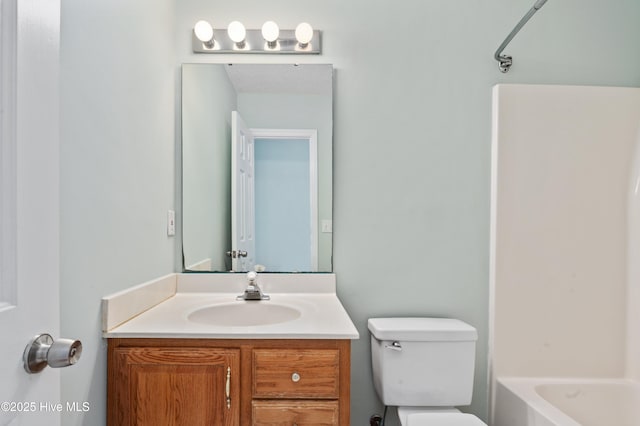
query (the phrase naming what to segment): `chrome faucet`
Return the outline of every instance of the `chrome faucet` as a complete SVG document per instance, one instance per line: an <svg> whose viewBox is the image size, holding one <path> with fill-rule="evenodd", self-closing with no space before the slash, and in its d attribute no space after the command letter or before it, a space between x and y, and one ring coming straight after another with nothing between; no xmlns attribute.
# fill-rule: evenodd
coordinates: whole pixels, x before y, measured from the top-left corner
<svg viewBox="0 0 640 426"><path fill-rule="evenodd" d="M263 293L260 288L257 281L257 273L253 271L247 272L247 278L248 282L247 287L242 295L237 296L237 300L253 301L266 300L270 300L270 296Z"/></svg>

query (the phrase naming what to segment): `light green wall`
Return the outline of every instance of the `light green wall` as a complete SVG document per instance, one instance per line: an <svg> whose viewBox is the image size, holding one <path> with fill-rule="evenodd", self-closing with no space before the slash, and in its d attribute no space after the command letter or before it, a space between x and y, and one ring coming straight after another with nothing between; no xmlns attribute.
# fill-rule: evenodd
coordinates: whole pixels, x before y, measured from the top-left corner
<svg viewBox="0 0 640 426"><path fill-rule="evenodd" d="M62 401L90 402L90 411L86 413L62 413L62 424L99 426L106 421L106 344L101 337L100 299L108 294L174 271L175 239L166 236L167 209L175 208L175 164L176 150L174 130L177 67L172 55L174 15L173 2L150 0L62 0L61 20L61 115L60 119L61 135L61 228L61 336L82 340L84 350L81 359L73 368L62 369Z"/></svg>
<svg viewBox="0 0 640 426"><path fill-rule="evenodd" d="M487 416L488 261L491 88L495 83L545 83L640 86L640 56L636 47L640 36L640 1L550 0L506 49L515 59L510 74L500 74L492 57L496 48L534 1L518 0L405 0L396 2L375 0L274 1L243 0L107 1L63 0L62 43L62 225L62 334L83 339L86 350L79 365L63 372L63 399L92 401L92 410L83 416L65 416L65 424L101 425L104 421L106 357L99 333L99 297L180 267L174 263L174 241L164 235L166 209L173 206L174 159L178 164L181 156L175 150L174 117L177 65L184 62L301 62L332 63L336 69L334 145L334 269L338 277L339 295L362 335L353 345L352 425L366 424L371 413L380 409L371 381L366 318L386 315L435 315L459 317L479 329L476 386L471 412ZM250 28L259 28L265 20L276 19L282 28L293 28L299 21L308 21L323 31L323 55L311 57L199 56L190 53L190 29L198 19L209 19L217 28L239 18Z"/></svg>

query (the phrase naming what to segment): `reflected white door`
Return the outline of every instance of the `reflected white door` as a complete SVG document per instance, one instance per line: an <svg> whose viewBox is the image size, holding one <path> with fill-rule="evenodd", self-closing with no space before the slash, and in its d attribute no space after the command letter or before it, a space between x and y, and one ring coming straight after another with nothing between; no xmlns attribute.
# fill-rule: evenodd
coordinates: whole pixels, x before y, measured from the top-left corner
<svg viewBox="0 0 640 426"><path fill-rule="evenodd" d="M34 335L47 332L55 338L59 337L59 133L58 125L59 105L58 85L59 69L60 0L19 0L2 0L2 49L2 97L3 104L1 145L2 149L2 182L0 186L0 242L0 364L0 424L33 425L60 425L60 414L45 404L60 404L60 372L48 367L39 374L28 375L23 368L22 357L25 346Z"/></svg>
<svg viewBox="0 0 640 426"><path fill-rule="evenodd" d="M253 270L255 263L255 191L254 136L237 111L232 111L232 187L231 191L232 205L231 215L232 219L232 271L248 271Z"/></svg>

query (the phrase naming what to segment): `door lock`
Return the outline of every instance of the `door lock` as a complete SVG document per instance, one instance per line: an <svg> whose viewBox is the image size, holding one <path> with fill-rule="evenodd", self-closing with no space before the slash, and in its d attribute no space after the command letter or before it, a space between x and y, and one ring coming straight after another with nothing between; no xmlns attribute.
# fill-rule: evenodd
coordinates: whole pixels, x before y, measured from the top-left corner
<svg viewBox="0 0 640 426"><path fill-rule="evenodd" d="M24 367L27 373L31 374L38 373L44 369L47 365L53 368L57 368L69 366L75 364L80 358L82 351L82 344L79 340L63 339L54 340L51 335L45 333L35 336L26 347L23 355Z"/></svg>

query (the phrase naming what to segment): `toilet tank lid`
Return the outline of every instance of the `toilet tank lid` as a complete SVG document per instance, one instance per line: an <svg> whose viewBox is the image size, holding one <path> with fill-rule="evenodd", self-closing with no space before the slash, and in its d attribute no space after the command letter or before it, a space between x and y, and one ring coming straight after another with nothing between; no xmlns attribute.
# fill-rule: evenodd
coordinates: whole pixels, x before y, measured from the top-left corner
<svg viewBox="0 0 640 426"><path fill-rule="evenodd" d="M415 317L403 318L393 317L395 318L370 318L368 321L368 328L371 333L376 339L381 340L416 341L477 341L477 332L475 328L468 324L456 319Z"/></svg>

